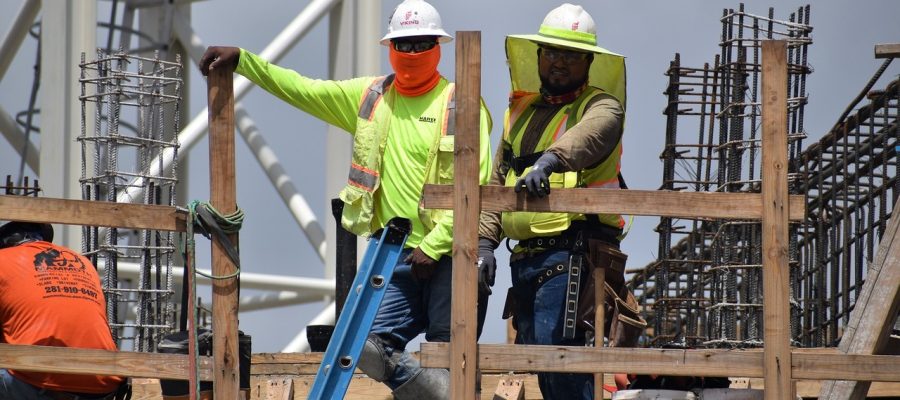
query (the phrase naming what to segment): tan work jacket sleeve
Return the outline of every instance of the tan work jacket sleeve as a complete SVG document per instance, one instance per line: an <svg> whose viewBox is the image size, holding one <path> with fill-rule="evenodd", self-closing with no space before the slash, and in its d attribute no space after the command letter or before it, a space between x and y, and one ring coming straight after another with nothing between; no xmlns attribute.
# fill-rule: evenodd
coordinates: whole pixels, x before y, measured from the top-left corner
<svg viewBox="0 0 900 400"><path fill-rule="evenodd" d="M553 143L546 151L555 154L561 161L561 170L556 172L573 171L592 167L604 161L613 152L622 136L624 119L624 111L620 103L612 96L605 94L593 98L586 108L581 120Z"/></svg>

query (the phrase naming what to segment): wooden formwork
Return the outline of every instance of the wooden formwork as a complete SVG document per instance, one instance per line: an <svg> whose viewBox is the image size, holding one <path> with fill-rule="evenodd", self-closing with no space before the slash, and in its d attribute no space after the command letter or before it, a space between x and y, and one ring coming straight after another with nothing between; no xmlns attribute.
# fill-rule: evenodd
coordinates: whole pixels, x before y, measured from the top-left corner
<svg viewBox="0 0 900 400"><path fill-rule="evenodd" d="M423 343L421 356L424 367L451 368L451 398L471 400L476 399L476 368L488 373L514 371L619 372L701 376L738 376L763 379L766 399L793 399L797 379L825 380L830 379L900 382L900 356L853 354L832 350L789 348L787 237L788 220L799 220L804 215L804 198L787 193L786 122L786 42L766 40L763 44L763 189L761 194L725 193L682 193L655 191L586 189L558 189L545 198L529 198L506 187L479 187L477 177L478 119L480 92L480 32L457 32L457 89L456 184L452 187L426 187L424 201L427 208L454 208L454 280L450 344ZM595 348L515 345L477 345L475 329L476 272L473 266L477 251L477 220L481 209L504 211L553 211L712 218L724 216L763 220L764 348L760 350L688 350ZM29 346L0 345L0 367L24 370L116 375L158 379L185 379L192 374L189 356ZM76 200L0 197L0 219L184 232L187 223L186 214L172 207L89 202ZM230 75L215 72L209 78L211 185L212 205L227 213L234 209L234 117ZM213 286L213 319L216 348L213 357L200 358L199 378L216 382L215 399L235 400L238 392L237 343L237 284L226 279ZM254 374L258 397L263 387L279 391L281 398L291 398L287 390L298 393L297 379L302 375L299 370L284 375ZM213 246L213 269L218 276L235 270L217 245ZM360 377L353 384L364 385L366 396L380 386ZM893 299L879 299L894 306L899 300L895 290ZM884 264L888 271L895 271L898 263Z"/></svg>
<svg viewBox="0 0 900 400"><path fill-rule="evenodd" d="M447 188L426 187L424 203L427 208L452 208L454 212L454 271L474 271L471 261L477 245L477 218L464 217L482 211L538 211L612 213L700 218L714 218L724 216L762 220L764 346L762 350L686 350L597 348L518 345L477 345L474 332L464 331L465 337L454 336L449 344L428 343L422 344L422 365L428 367L451 368L452 399L474 400L472 370L493 371L558 371L588 373L619 372L689 376L740 376L764 379L765 399L788 399L796 397L795 381L801 379L829 379L900 382L900 357L790 348L789 320L788 253L788 221L801 219L805 208L802 197L789 196L787 188L787 77L786 42L769 40L762 44L762 194L728 193L705 193L588 189L556 189L546 198L530 198L507 187L477 187L473 155L478 147L478 124L464 123L466 113L478 113L477 108L457 107L456 172L452 198ZM478 68L481 56L470 49L479 46L477 32L459 32L457 38L457 90L477 97L480 82L472 82L479 76L464 70ZM475 308L468 303L472 300L455 295L475 293L472 276L465 275L453 280L463 288L454 288L452 327L474 320ZM892 305L900 302L895 290L894 297L881 300Z"/></svg>

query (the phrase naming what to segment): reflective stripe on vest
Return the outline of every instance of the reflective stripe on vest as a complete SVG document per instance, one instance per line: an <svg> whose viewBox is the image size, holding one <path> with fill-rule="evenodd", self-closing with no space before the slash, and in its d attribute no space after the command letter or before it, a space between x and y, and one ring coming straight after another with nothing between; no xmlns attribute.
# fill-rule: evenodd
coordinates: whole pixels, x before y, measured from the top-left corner
<svg viewBox="0 0 900 400"><path fill-rule="evenodd" d="M563 134L567 131L567 122L569 117L569 113L566 113L562 118L558 124L557 127L555 134L554 132L553 140L554 142Z"/></svg>
<svg viewBox="0 0 900 400"><path fill-rule="evenodd" d="M394 74L380 77L375 79L364 93L362 101L359 108L358 117L366 120L371 121L375 114L375 109L383 97L384 93L394 80ZM375 171L358 164L351 162L351 167L349 171L348 182L349 185L355 186L370 192L374 191L379 178L379 173Z"/></svg>
<svg viewBox="0 0 900 400"><path fill-rule="evenodd" d="M394 73L386 76L380 77L375 79L364 94L365 98L361 102L358 115L361 118L371 121L374 115L375 108L383 96L384 93L394 80Z"/></svg>
<svg viewBox="0 0 900 400"><path fill-rule="evenodd" d="M355 163L351 163L348 180L348 184L361 188L369 192L374 191L379 176L379 172L371 170Z"/></svg>
<svg viewBox="0 0 900 400"><path fill-rule="evenodd" d="M511 101L512 106L508 115L504 132L510 132L510 129L528 107L534 101L537 99L538 94L534 94L524 95L520 94L515 96L512 96Z"/></svg>
<svg viewBox="0 0 900 400"><path fill-rule="evenodd" d="M442 135L447 136L453 136L455 133L455 99L454 101L455 85L451 90L449 94L447 109L445 116L443 125L442 130Z"/></svg>

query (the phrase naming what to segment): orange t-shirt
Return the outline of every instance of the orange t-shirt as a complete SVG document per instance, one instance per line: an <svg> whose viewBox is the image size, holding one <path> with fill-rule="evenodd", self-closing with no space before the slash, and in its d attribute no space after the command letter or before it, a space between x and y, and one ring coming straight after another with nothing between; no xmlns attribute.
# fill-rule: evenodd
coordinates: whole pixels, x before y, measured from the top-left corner
<svg viewBox="0 0 900 400"><path fill-rule="evenodd" d="M105 309L105 299L95 267L83 256L66 248L46 242L39 241L0 250L0 323L2 327L1 343L95 349L116 350L107 321ZM124 379L114 376L60 374L9 370L11 375L34 386L59 391L86 393L108 393L116 389Z"/></svg>

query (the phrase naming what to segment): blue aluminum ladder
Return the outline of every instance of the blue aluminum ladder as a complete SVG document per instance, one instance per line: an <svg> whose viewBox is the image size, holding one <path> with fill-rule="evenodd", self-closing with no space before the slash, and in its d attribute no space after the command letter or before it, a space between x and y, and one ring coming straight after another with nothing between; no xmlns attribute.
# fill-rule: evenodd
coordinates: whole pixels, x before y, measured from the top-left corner
<svg viewBox="0 0 900 400"><path fill-rule="evenodd" d="M400 218L390 220L377 239L371 239L346 301L324 355L308 397L309 400L323 400L342 399L349 385L371 327L411 228L409 220Z"/></svg>

